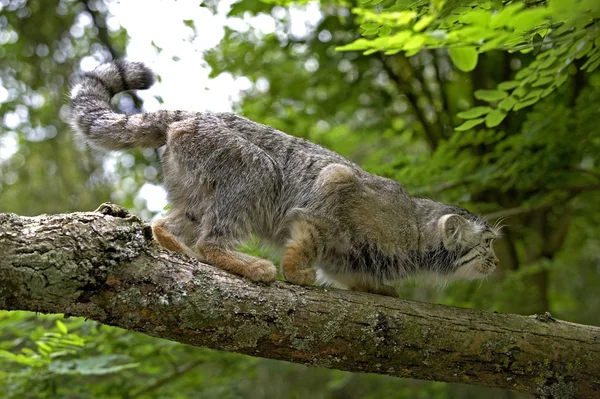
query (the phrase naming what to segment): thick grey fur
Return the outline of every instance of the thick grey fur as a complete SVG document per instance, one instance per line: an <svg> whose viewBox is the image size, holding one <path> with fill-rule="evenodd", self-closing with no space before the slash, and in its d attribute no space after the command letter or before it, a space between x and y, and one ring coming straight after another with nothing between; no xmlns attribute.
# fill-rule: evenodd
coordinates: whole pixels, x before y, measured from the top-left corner
<svg viewBox="0 0 600 399"><path fill-rule="evenodd" d="M493 270L497 262L491 242L499 233L480 218L459 207L413 197L398 182L368 173L338 154L315 144L231 113L165 111L128 115L116 113L110 105L112 95L125 90L146 89L154 83L154 73L141 63L119 61L103 65L84 76L71 92L71 125L77 133L93 146L113 150L123 150L135 147L167 147L163 157L164 183L172 209L165 221L169 231L190 248L208 244L229 250L253 234L280 247L286 247L300 236L307 233L313 254L306 257L310 264L301 266L316 268L321 281L351 288L355 287L380 288L385 282L424 272L449 277L475 278L484 276ZM295 230L295 226L310 226L311 234L303 227Z"/></svg>

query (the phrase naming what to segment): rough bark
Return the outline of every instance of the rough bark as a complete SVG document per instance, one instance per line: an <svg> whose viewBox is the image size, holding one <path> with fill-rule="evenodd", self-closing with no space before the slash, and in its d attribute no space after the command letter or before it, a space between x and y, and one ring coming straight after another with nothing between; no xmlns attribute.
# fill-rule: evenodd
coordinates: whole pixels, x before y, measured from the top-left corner
<svg viewBox="0 0 600 399"><path fill-rule="evenodd" d="M322 367L440 381L457 382L529 392L541 397L571 398L600 397L600 328L556 320L549 316L520 316L457 308L340 290L296 286L283 282L258 285L195 260L166 251L153 244L149 227L120 207L105 204L96 212L26 217L0 213L0 309L21 310L82 316L107 324L187 344Z"/></svg>

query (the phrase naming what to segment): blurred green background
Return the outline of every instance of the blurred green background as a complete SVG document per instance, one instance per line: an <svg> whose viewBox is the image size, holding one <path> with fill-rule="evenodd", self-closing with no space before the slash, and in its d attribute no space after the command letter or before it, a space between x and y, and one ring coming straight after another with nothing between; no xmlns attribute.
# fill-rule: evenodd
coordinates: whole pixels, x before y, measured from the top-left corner
<svg viewBox="0 0 600 399"><path fill-rule="evenodd" d="M77 141L65 123L67 89L81 71L117 57L151 58L163 81L164 96L125 93L114 101L124 113L182 104L203 111L217 98L242 115L328 147L361 164L366 170L401 181L411 193L457 204L496 219L503 215L504 237L495 245L502 264L493 277L481 282L456 282L443 289L436 283L408 280L397 287L403 298L526 315L550 311L555 318L600 326L600 166L600 72L581 70L587 61L600 58L599 39L581 42L581 36L551 41L524 52L500 49L480 54L476 68L465 73L454 66L447 49L423 48L415 53L339 52L335 48L353 42L362 34L384 36L390 33L362 24L351 10L360 3L333 1L303 3L246 1L170 2L166 1L122 2L135 11L124 11L116 1L90 0L0 0L0 211L27 215L94 210L103 201L114 200L148 220L157 212L156 188L161 178L158 151L133 151L123 154L93 152ZM520 398L528 395L479 387L347 373L194 348L74 318L0 311L0 394L12 398L454 398ZM475 92L515 78L543 52L561 51L558 43L568 43L577 53L555 68L563 84L519 110L512 110L498 126L454 131L464 121L456 114L486 104ZM363 7L378 11L383 7L409 8L403 1L363 1ZM588 17L571 32L599 32L597 21ZM411 2L420 16L443 3ZM476 2L486 13L511 2ZM454 14L472 10L467 2L455 2ZM183 84L167 85L167 73L178 75ZM136 26L156 31L158 39L144 36ZM540 76L526 89L533 93Z"/></svg>

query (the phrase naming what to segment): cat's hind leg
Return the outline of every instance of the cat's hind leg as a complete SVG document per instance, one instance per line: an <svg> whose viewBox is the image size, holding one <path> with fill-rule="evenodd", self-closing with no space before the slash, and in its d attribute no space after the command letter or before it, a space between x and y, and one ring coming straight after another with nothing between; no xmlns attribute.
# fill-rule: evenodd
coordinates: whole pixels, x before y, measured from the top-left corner
<svg viewBox="0 0 600 399"><path fill-rule="evenodd" d="M193 241L200 258L207 263L251 280L266 282L275 280L277 271L272 262L235 251L236 245L251 235L271 230L271 216L276 212L279 194L283 185L280 167L267 152L227 125L217 114L199 113L196 118L174 124L170 127L164 160L166 181L172 196L180 198L195 210L202 208Z"/></svg>
<svg viewBox="0 0 600 399"><path fill-rule="evenodd" d="M158 244L167 249L176 252L188 255L188 256L198 258L198 255L194 253L191 249L182 242L169 230L168 217L157 219L152 222L151 226L154 239Z"/></svg>
<svg viewBox="0 0 600 399"><path fill-rule="evenodd" d="M267 282L275 280L277 272L275 267L272 262L238 252L232 249L230 243L224 240L209 235L197 241L197 247L198 253L195 253L186 245L173 234L168 215L166 218L155 220L152 224L152 228L154 239L163 247L172 251L185 254L192 257L198 258L204 262L223 269L229 272L246 277L253 281L258 281Z"/></svg>
<svg viewBox="0 0 600 399"><path fill-rule="evenodd" d="M248 255L231 249L229 245L209 236L199 240L197 244L197 250L205 262L234 274L249 278L250 280L260 282L270 282L275 280L277 275L277 270L273 263L267 260Z"/></svg>
<svg viewBox="0 0 600 399"><path fill-rule="evenodd" d="M300 285L312 285L316 279L316 273L312 266L318 255L319 233L315 226L309 222L304 220L299 220L294 223L291 230L291 236L286 246L282 264L283 273L287 281Z"/></svg>

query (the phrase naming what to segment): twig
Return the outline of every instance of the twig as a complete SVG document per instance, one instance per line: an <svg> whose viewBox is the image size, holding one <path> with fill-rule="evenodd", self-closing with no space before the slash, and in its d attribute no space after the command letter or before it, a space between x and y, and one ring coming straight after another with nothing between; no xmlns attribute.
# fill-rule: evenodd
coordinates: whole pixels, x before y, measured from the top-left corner
<svg viewBox="0 0 600 399"><path fill-rule="evenodd" d="M488 220L494 220L499 218L520 215L551 208L558 205L563 205L570 201L583 191L596 190L600 190L600 185L591 185L589 186L563 186L550 188L553 190L562 190L570 192L566 198L559 199L532 206L524 206L505 209L483 215L484 218Z"/></svg>
<svg viewBox="0 0 600 399"><path fill-rule="evenodd" d="M493 220L501 218L505 218L522 214L530 213L541 209L545 209L557 204L553 202L537 206L525 207L517 207L505 209L483 215L486 220Z"/></svg>
<svg viewBox="0 0 600 399"><path fill-rule="evenodd" d="M163 378L159 379L153 383L143 388L132 395L128 398L133 399L139 397L144 394L158 389L180 377L194 368L203 363L203 360L197 360L179 369Z"/></svg>

